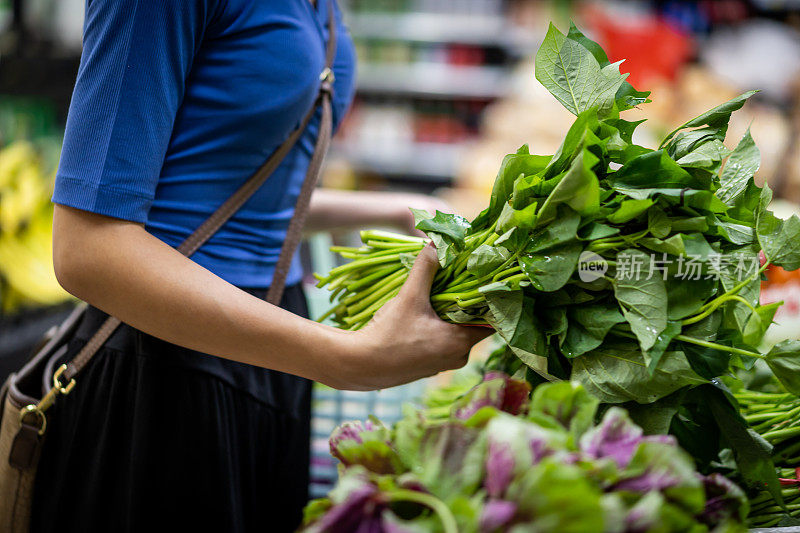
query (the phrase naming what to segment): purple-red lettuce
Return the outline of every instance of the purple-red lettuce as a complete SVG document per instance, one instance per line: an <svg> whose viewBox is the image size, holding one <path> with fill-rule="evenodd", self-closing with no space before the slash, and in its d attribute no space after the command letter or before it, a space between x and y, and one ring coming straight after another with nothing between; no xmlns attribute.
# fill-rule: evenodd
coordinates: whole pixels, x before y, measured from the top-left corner
<svg viewBox="0 0 800 533"><path fill-rule="evenodd" d="M391 430L378 421L372 419L363 424L358 421L344 423L335 429L330 438L329 442L331 454L345 466L360 465L377 474L400 474L405 470L395 449L392 444Z"/></svg>
<svg viewBox="0 0 800 533"><path fill-rule="evenodd" d="M466 420L473 416L477 411L484 407L492 407L513 415L523 414L527 411L529 403L530 385L526 382L513 379L501 372L492 371L485 375L483 381L454 403L452 410L453 416L458 419Z"/></svg>
<svg viewBox="0 0 800 533"><path fill-rule="evenodd" d="M626 411L617 407L613 407L607 411L600 424L583 435L580 442L581 451L589 457L594 459L609 458L616 462L619 468L624 469L628 464L639 445L644 442L659 442L673 446L677 446L673 437L665 435L644 436L642 429L631 421Z"/></svg>

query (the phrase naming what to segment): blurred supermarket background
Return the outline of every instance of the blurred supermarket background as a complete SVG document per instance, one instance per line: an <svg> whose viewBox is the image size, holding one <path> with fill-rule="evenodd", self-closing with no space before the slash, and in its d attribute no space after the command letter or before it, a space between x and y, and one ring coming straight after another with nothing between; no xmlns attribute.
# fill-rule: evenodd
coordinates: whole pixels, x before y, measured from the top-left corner
<svg viewBox="0 0 800 533"><path fill-rule="evenodd" d="M634 1L597 2L516 0L340 0L357 47L359 77L357 98L329 154L323 185L343 189L415 191L441 195L462 215L473 216L485 205L502 156L528 142L533 153L554 153L573 117L534 80L533 56L550 20L565 30L572 19L607 49L612 61L627 58L622 67L637 88L652 90L647 123L636 131L646 146L680 123L750 88L763 89L733 120L728 139L735 143L749 126L764 158L758 176L769 183L779 199L774 207L778 213L792 213L800 201L800 0ZM0 380L20 366L45 330L60 320L73 304L56 284L50 262L50 193L71 92L79 61L84 0L0 0ZM370 412L391 423L393 412L381 411L382 406L397 410L403 396L337 396L320 394L316 433L323 439L344 414L360 419ZM771 270L763 298L786 301L777 316L770 338L800 337L800 277ZM325 247L335 236L324 236L304 247L307 270L325 270L333 260ZM632 109L626 119L641 113Z"/></svg>

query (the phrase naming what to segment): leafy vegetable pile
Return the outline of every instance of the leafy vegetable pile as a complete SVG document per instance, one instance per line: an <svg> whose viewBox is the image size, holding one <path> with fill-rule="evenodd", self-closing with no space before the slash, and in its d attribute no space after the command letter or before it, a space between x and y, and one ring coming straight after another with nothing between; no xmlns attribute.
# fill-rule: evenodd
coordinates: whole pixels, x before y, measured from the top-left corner
<svg viewBox="0 0 800 533"><path fill-rule="evenodd" d="M687 387L695 387L763 358L790 392L800 393L800 343L781 343L765 355L756 350L779 304L758 305L760 275L770 262L792 271L800 266L800 219L778 220L767 208L772 196L768 187L759 188L752 178L759 165L759 153L748 131L732 152L723 144L731 115L755 93L750 91L689 121L665 137L658 149L644 148L632 140L639 123L620 118L620 112L647 101L648 93L636 91L601 49L573 26L566 37L551 25L536 58L536 77L577 118L554 156L531 155L526 145L503 160L488 207L472 222L452 214L415 212L419 227L436 245L441 265L430 298L440 317L455 323L492 325L516 355L537 375L529 380L575 379L600 401L651 403ZM377 309L397 293L412 262L427 240L375 231L362 233L363 247L335 249L351 262L333 269L318 285L330 287L337 301L330 313L341 328L358 329L368 322ZM761 250L767 262L758 263Z"/></svg>
<svg viewBox="0 0 800 533"><path fill-rule="evenodd" d="M741 489L720 475L702 476L695 471L691 458L668 436L644 436L623 410L614 406L599 416L598 402L579 385L564 382L539 386L528 401L529 385L497 372L487 374L483 382L457 401L445 418L429 418L421 411L411 408L394 428L387 428L374 418L365 424L349 423L339 427L330 438L331 451L342 463L340 482L328 497L308 504L303 530L311 532L465 532L529 531L563 533L678 531L745 531L742 522L747 512L747 501Z"/></svg>

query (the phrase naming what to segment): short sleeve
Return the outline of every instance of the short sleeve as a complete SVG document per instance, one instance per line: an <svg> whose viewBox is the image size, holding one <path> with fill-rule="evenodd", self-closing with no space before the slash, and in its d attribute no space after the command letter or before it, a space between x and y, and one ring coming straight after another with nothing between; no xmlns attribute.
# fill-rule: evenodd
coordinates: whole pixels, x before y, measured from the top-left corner
<svg viewBox="0 0 800 533"><path fill-rule="evenodd" d="M68 114L63 147L52 200L57 203L113 217L144 223L153 200L161 169L196 49L201 41L209 14L209 6L202 0L87 0L82 58Z"/></svg>

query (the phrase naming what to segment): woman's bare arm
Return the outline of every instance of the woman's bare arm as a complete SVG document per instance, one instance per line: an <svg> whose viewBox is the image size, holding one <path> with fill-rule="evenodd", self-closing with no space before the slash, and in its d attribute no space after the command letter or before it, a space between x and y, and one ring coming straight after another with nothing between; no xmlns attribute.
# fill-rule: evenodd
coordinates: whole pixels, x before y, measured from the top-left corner
<svg viewBox="0 0 800 533"><path fill-rule="evenodd" d="M432 213L437 209L446 212L453 212L446 203L432 196L407 193L360 191L347 191L321 188L316 190L312 196L306 228L308 233L346 228L366 227L377 225L392 226L409 233L414 232L414 219L408 207L427 210Z"/></svg>
<svg viewBox="0 0 800 533"><path fill-rule="evenodd" d="M267 303L229 284L151 235L140 225L62 206L56 206L54 220L54 264L57 277L67 291L134 327L167 341L213 355L310 378L337 388L367 390L399 384L464 364L470 347L487 334L479 329L451 325L437 319L427 297L437 266L434 249L425 248L402 291L367 328L358 332L345 332L304 319Z"/></svg>

